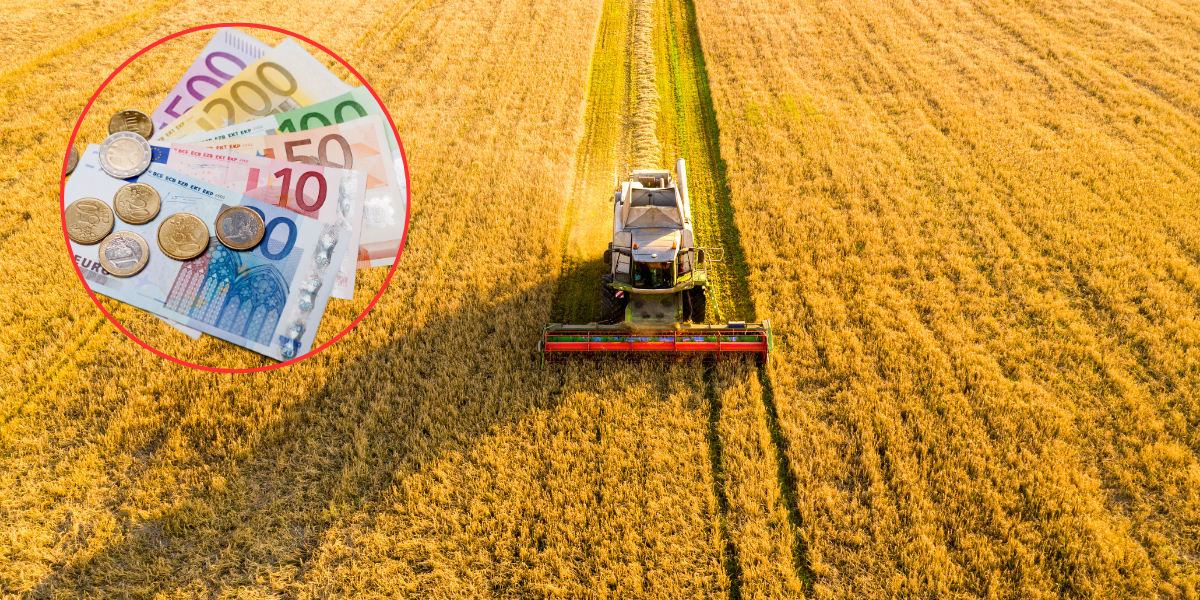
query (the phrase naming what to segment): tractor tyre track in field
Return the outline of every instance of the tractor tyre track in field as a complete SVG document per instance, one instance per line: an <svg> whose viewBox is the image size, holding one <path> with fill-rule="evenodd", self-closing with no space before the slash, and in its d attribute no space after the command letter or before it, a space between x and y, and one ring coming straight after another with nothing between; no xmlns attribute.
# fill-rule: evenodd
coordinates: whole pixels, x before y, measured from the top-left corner
<svg viewBox="0 0 1200 600"><path fill-rule="evenodd" d="M749 288L745 256L735 222L719 144L719 134L692 4L685 0L648 0L652 6L639 8L636 1L606 0L592 57L583 129L574 159L574 179L560 238L562 258L552 314L554 322L585 323L597 320L598 282L606 267L599 258L611 236L611 193L614 177L622 177L632 168L673 165L677 156L686 159L696 234L701 245L725 248L725 258L710 275L708 322L758 319ZM696 366L696 381L703 381L703 396L708 404L708 445L722 556L731 598L777 593L780 579L800 583L782 587L800 589L811 595L813 578L805 544L799 534L801 523L797 502L796 484L774 402L770 378L765 368L722 370ZM636 139L645 103L655 104L658 165L634 165L634 153L645 154L647 139ZM761 548L762 527L767 527L773 536L786 539L783 561ZM723 390L754 387L753 398L731 395L730 401L744 400L749 413L739 405L731 412L724 409ZM638 22L648 11L653 15L653 52L637 46L646 40ZM785 562L790 575L755 573L762 562ZM656 94L646 92L644 64L647 58L654 61ZM742 438L759 438L767 465L755 460L754 442ZM745 487L757 488L758 501L734 497ZM778 505L784 516L772 520L774 510L759 503Z"/></svg>

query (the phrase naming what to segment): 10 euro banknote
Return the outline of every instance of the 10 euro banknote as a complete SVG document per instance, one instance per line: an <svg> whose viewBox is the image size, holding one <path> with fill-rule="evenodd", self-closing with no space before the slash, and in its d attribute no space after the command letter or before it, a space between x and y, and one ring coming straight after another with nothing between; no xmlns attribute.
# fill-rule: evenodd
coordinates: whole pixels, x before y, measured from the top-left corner
<svg viewBox="0 0 1200 600"><path fill-rule="evenodd" d="M360 236L367 176L362 172L280 160L185 144L172 144L168 146L152 146L152 162L162 164L170 169L275 206L350 230L348 251L339 267L332 297L342 299L353 299L356 268L355 258Z"/></svg>
<svg viewBox="0 0 1200 600"><path fill-rule="evenodd" d="M375 266L372 261L383 260L388 267L394 262L405 232L405 198L401 193L390 158L382 118L376 114L342 123L291 133L251 136L196 142L200 146L298 163L354 170L365 175L366 183L361 235L358 241L356 260L359 270Z"/></svg>
<svg viewBox="0 0 1200 600"><path fill-rule="evenodd" d="M158 217L143 226L119 222L115 229L138 233L149 246L150 257L144 269L132 277L120 278L107 273L99 264L99 245L72 245L73 252L91 290L278 360L288 360L309 351L325 310L340 262L348 248L351 232L181 174L154 163L137 181L153 186L163 201ZM178 261L167 257L158 247L156 231L166 217L183 212L195 215L208 225L210 236L207 250L194 260ZM250 251L233 251L223 246L213 234L216 216L228 206L245 206L259 213L267 227L263 241ZM97 198L110 205L117 190L128 182L110 177L98 167L98 146L91 144L67 184L64 197L66 205L85 197Z"/></svg>
<svg viewBox="0 0 1200 600"><path fill-rule="evenodd" d="M391 158L390 169L393 173L397 198L379 197L374 206L368 206L364 214L364 221L381 225L364 243L377 245L368 251L366 257L359 256L359 268L391 266L400 249L404 226L407 221L407 178L402 151L382 109L366 87L355 87L349 92L310 106L180 138L179 142L198 143L279 134L288 134L346 124L365 117L378 116Z"/></svg>

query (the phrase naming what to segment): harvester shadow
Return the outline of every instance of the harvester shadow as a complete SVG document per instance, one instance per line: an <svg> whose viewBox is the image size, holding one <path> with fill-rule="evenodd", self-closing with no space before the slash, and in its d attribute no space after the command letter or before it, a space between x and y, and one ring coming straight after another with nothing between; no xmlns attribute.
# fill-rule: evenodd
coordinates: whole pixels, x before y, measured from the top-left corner
<svg viewBox="0 0 1200 600"><path fill-rule="evenodd" d="M370 513L390 490L449 454L464 455L493 428L521 420L532 410L554 409L564 382L562 371L539 369L535 346L557 285L551 278L530 288L460 294L455 312L437 315L404 331L403 317L394 319L390 341L331 367L326 384L280 410L278 419L252 428L257 403L287 400L249 397L231 400L232 418L225 414L200 425L191 402L177 402L181 412L132 451L131 481L109 509L117 524L116 542L76 560L65 560L29 594L35 598L71 595L132 597L181 594L221 596L277 573L294 585L302 582L329 527ZM131 515L145 475L171 463L160 449L168 445L194 449L185 470L221 483L203 482L169 491L169 507L139 518ZM212 421L244 424L214 437Z"/></svg>

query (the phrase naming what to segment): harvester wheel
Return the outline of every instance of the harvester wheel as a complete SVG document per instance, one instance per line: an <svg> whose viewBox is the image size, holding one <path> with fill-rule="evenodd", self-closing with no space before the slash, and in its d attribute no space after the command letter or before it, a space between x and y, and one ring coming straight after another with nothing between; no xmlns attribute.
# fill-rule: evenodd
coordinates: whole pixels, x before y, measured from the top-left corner
<svg viewBox="0 0 1200 600"><path fill-rule="evenodd" d="M684 292L684 316L694 323L703 323L705 319L706 307L707 303L705 291L705 287L698 286L689 289Z"/></svg>
<svg viewBox="0 0 1200 600"><path fill-rule="evenodd" d="M601 295L599 324L615 324L624 320L628 298L624 293L609 287L614 277L610 274L604 274L601 279Z"/></svg>

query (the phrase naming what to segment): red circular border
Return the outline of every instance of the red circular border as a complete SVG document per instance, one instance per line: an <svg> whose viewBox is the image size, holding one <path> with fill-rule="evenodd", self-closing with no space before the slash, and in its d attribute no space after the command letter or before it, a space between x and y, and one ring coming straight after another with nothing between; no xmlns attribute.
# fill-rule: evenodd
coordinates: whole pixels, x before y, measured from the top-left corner
<svg viewBox="0 0 1200 600"><path fill-rule="evenodd" d="M228 373L246 373L267 371L293 364L317 354L337 341L357 326L376 304L386 290L396 271L399 259L405 245L411 214L411 187L408 181L408 165L402 142L390 113L378 95L357 70L336 54L324 46L306 37L278 27L251 23L217 23L192 27L164 37L147 46L124 61L101 85L86 104L71 134L64 158L60 180L60 210L64 237L69 259L86 291L96 306L121 332L141 346L160 357L177 364L209 372ZM288 361L260 367L245 369L210 367L187 362L165 353L148 344L131 333L108 312L86 282L76 261L66 227L65 216L65 184L67 163L79 129L84 118L101 92L130 63L146 52L172 39L194 32L221 27L243 27L268 30L300 39L330 55L355 76L370 92L387 118L399 146L405 170L406 216L404 231L396 258L381 288L360 315L342 331L325 343L303 355Z"/></svg>

